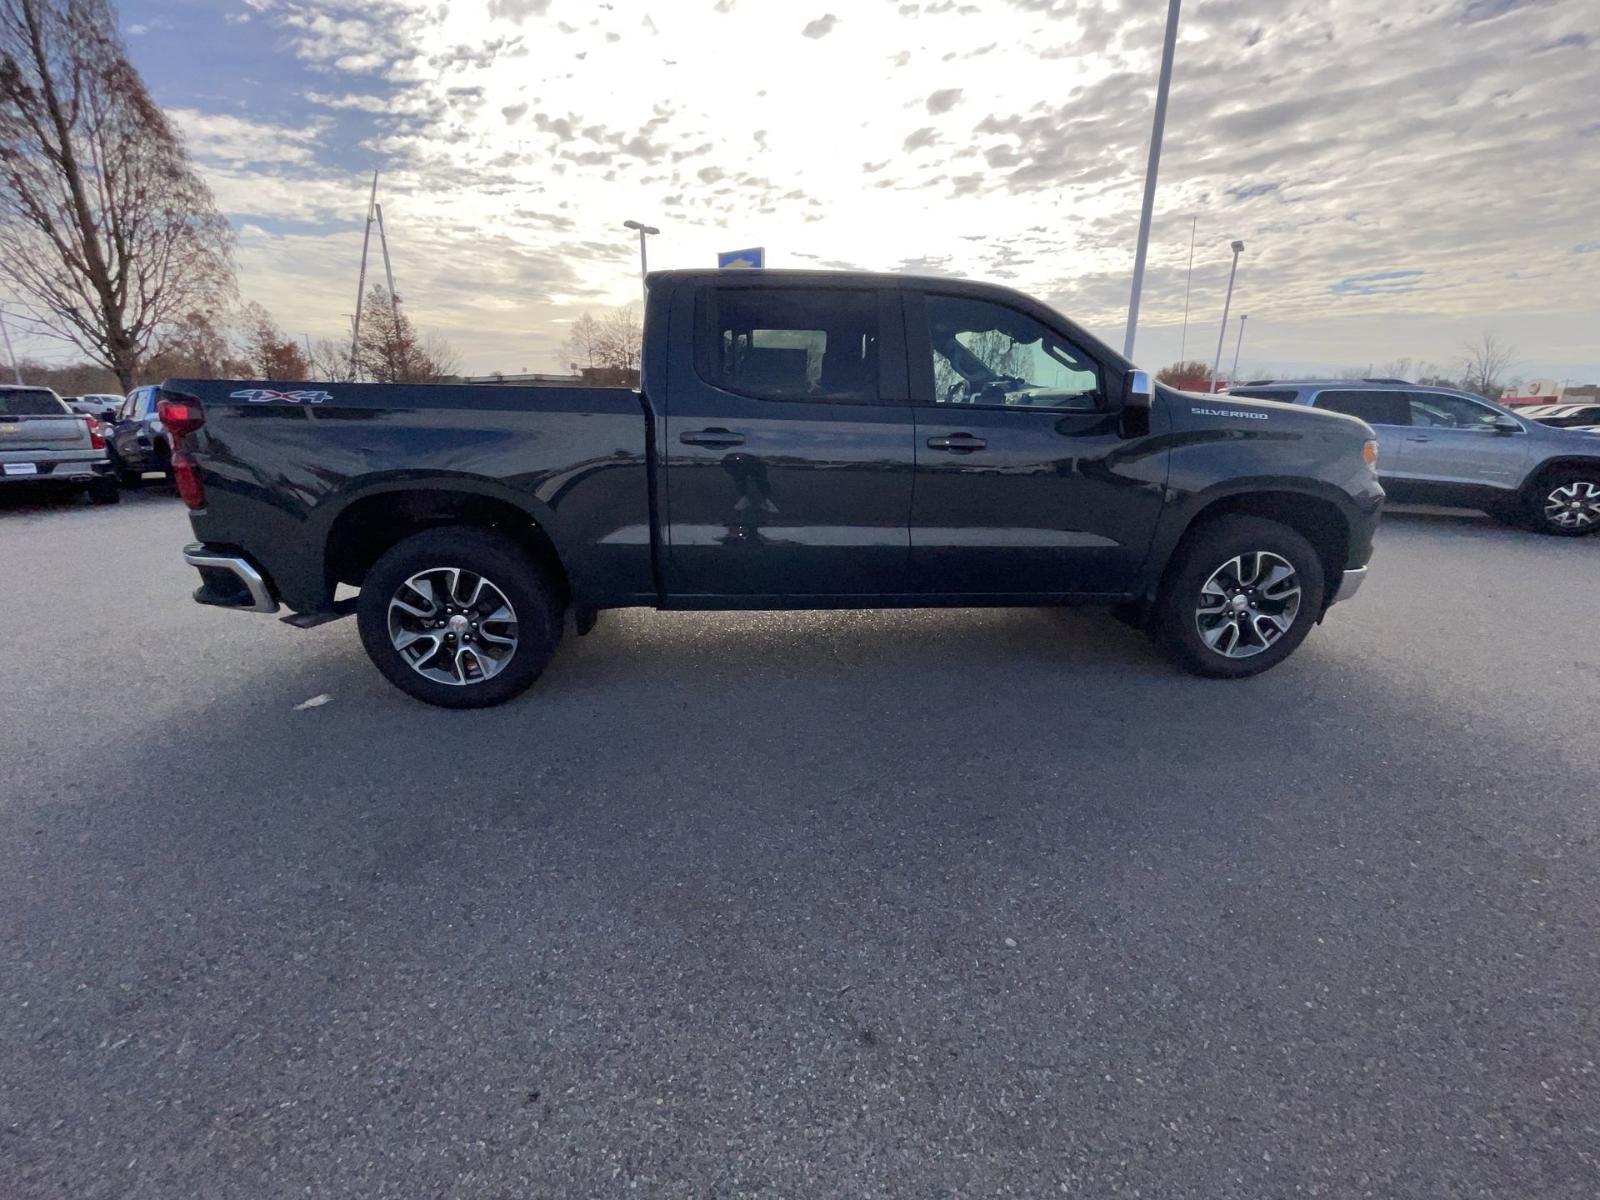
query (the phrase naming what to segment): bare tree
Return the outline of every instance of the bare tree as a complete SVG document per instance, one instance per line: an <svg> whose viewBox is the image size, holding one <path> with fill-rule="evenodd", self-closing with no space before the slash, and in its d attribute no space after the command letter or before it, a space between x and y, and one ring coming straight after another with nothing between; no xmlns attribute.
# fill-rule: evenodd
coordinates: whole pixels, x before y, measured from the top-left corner
<svg viewBox="0 0 1600 1200"><path fill-rule="evenodd" d="M599 366L616 371L630 372L639 370L642 345L642 331L635 307L629 304L610 310L598 324L599 338L596 351Z"/></svg>
<svg viewBox="0 0 1600 1200"><path fill-rule="evenodd" d="M206 187L192 169L180 140L127 59L107 0L0 0L0 272L30 306L40 331L68 341L107 366L129 388L147 360L195 314L214 312L232 292L231 233Z"/></svg>
<svg viewBox="0 0 1600 1200"><path fill-rule="evenodd" d="M1467 390L1490 399L1497 399L1503 390L1502 378L1514 360L1515 349L1492 331L1484 330L1477 339L1466 344L1461 364L1462 374L1462 386Z"/></svg>
<svg viewBox="0 0 1600 1200"><path fill-rule="evenodd" d="M600 365L598 360L602 338L599 324L590 313L584 312L572 325L569 335L568 346L572 359L581 366L592 369Z"/></svg>
<svg viewBox="0 0 1600 1200"><path fill-rule="evenodd" d="M309 360L308 378L327 381L349 381L355 378L355 368L351 358L348 339L322 338L315 343Z"/></svg>
<svg viewBox="0 0 1600 1200"><path fill-rule="evenodd" d="M241 323L245 354L253 377L276 381L299 381L308 378L310 366L305 353L294 339L285 336L264 307L253 301L244 306Z"/></svg>
<svg viewBox="0 0 1600 1200"><path fill-rule="evenodd" d="M249 363L235 353L227 335L203 312L190 312L167 332L161 350L142 364L137 381L150 383L173 377L204 378L237 378L250 374Z"/></svg>
<svg viewBox="0 0 1600 1200"><path fill-rule="evenodd" d="M431 335L425 340L418 335L408 316L395 304L386 288L379 283L370 289L363 311L363 320L357 354L359 370L369 379L383 383L435 383L453 370L455 354L441 336Z"/></svg>
<svg viewBox="0 0 1600 1200"><path fill-rule="evenodd" d="M444 336L436 332L430 332L423 335L422 342L423 353L430 366L433 382L442 382L455 376L459 370L459 356L453 347Z"/></svg>

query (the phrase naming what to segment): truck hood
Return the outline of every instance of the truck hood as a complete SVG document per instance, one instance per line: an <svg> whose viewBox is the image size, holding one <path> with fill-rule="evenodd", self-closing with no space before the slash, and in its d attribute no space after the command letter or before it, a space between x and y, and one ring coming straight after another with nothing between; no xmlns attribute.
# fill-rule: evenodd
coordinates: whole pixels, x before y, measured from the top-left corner
<svg viewBox="0 0 1600 1200"><path fill-rule="evenodd" d="M1336 434L1344 431L1357 441L1373 439L1376 435L1368 424L1355 417L1305 406L1268 400L1184 391L1157 385L1158 401L1170 410L1175 429L1216 428L1255 432L1290 431L1301 434Z"/></svg>

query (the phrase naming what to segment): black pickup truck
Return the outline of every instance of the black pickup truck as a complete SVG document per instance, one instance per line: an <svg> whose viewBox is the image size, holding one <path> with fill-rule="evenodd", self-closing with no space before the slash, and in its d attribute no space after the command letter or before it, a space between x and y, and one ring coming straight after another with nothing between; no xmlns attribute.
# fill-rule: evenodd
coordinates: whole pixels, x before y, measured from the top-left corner
<svg viewBox="0 0 1600 1200"><path fill-rule="evenodd" d="M355 611L364 648L390 681L422 701L458 708L497 704L528 688L550 659L570 615L581 634L604 608L735 609L1104 604L1145 628L1176 663L1202 675L1240 678L1277 664L1364 578L1383 495L1375 474L1373 431L1354 418L1280 404L1169 391L1052 309L1007 289L949 280L843 273L682 271L649 276L641 389L172 380L163 385L160 413L176 444L171 464L198 540L184 555L201 573L200 603L265 613L287 606L303 626ZM361 590L336 601L339 583Z"/></svg>

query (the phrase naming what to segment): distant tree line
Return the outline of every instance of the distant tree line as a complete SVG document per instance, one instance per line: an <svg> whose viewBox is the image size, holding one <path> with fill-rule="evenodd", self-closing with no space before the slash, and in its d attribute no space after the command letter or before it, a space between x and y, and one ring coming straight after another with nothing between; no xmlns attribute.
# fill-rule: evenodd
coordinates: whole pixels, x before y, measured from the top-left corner
<svg viewBox="0 0 1600 1200"><path fill-rule="evenodd" d="M1509 374L1515 359L1515 349L1493 331L1486 330L1464 346L1456 362L1449 367L1408 357L1396 358L1380 365L1345 366L1309 374L1276 376L1286 381L1298 378L1391 378L1424 385L1448 387L1498 400L1514 381ZM1168 365L1157 372L1157 380L1172 387L1192 391L1207 391L1213 379L1210 365L1197 359ZM1229 384L1242 383L1248 374L1241 371L1241 380L1223 381Z"/></svg>

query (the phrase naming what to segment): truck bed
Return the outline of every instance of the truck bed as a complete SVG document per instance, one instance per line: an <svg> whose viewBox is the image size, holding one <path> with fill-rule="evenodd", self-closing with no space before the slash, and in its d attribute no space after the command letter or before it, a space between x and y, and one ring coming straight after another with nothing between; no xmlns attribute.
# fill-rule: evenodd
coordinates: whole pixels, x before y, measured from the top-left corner
<svg viewBox="0 0 1600 1200"><path fill-rule="evenodd" d="M432 495L471 493L487 511L503 513L507 525L533 526L556 546L574 596L597 603L652 603L655 599L651 554L649 425L642 395L626 388L561 388L484 385L409 385L174 379L163 384L164 394L199 400L205 424L183 442L199 464L206 506L193 514L195 533L208 545L244 545L287 606L305 614L331 609L335 585L352 564L340 560L386 521L426 516Z"/></svg>

